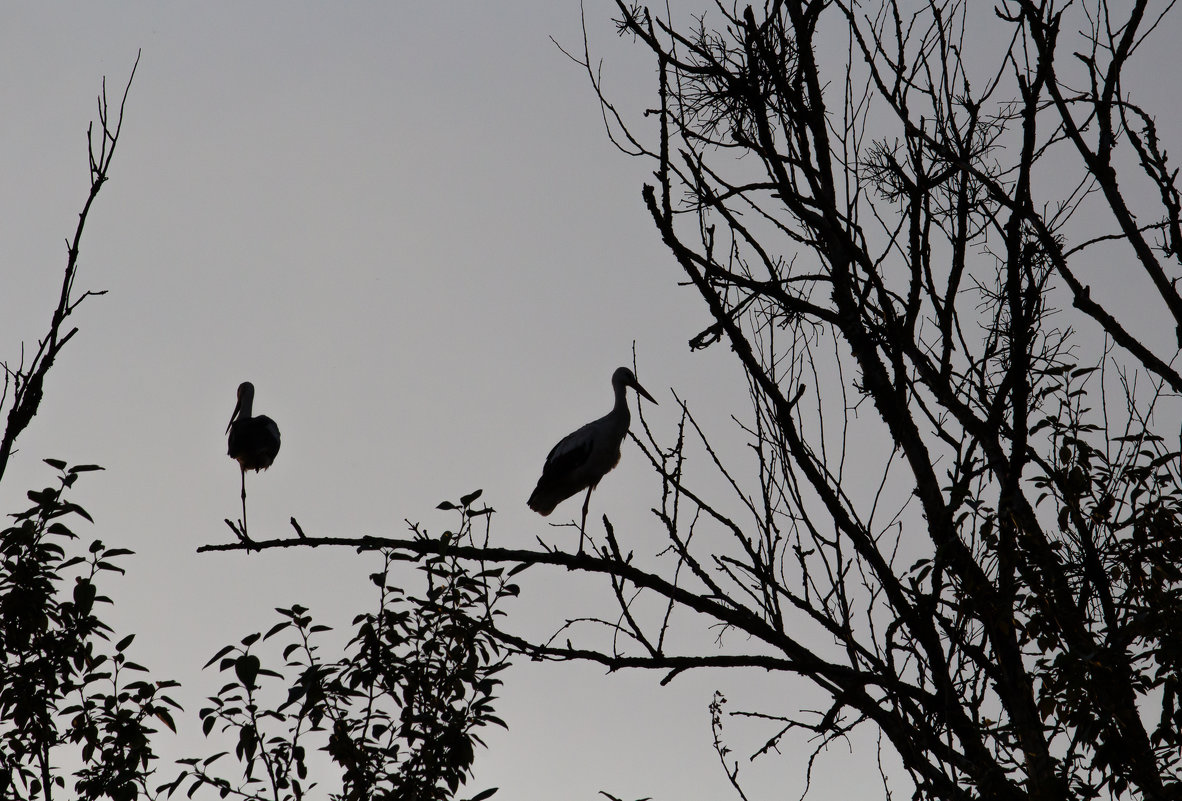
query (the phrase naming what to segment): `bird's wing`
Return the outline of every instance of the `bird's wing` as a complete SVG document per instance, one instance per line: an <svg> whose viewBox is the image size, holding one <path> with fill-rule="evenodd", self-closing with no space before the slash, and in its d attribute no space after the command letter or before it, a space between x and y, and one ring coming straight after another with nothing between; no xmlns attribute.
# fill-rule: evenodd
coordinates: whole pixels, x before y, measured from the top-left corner
<svg viewBox="0 0 1182 801"><path fill-rule="evenodd" d="M281 439L280 433L277 424L270 418L266 416L260 416L254 419L259 420L260 427L264 428L272 439L274 443L274 448L277 454L280 447Z"/></svg>
<svg viewBox="0 0 1182 801"><path fill-rule="evenodd" d="M231 458L251 457L257 454L266 455L269 461L274 459L280 449L281 440L279 430L274 421L264 415L247 419L240 419L232 422L228 436L228 453Z"/></svg>
<svg viewBox="0 0 1182 801"><path fill-rule="evenodd" d="M240 454L242 450L243 427L240 420L232 420L229 427L227 436L228 454L231 458L237 458Z"/></svg>
<svg viewBox="0 0 1182 801"><path fill-rule="evenodd" d="M555 445L547 456L543 471L543 478L554 475L564 475L573 471L586 462L592 453L594 441L592 428L594 424L588 424L565 437Z"/></svg>

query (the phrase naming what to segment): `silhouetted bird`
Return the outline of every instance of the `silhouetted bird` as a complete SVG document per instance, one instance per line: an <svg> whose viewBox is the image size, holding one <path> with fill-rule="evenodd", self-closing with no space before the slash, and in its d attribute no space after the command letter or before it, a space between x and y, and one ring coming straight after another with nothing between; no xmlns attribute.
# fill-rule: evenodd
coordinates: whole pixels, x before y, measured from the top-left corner
<svg viewBox="0 0 1182 801"><path fill-rule="evenodd" d="M529 508L544 516L549 515L558 504L585 489L587 493L582 509L579 551L582 552L590 494L600 481L619 461L621 444L629 428L630 414L626 398L626 387L633 387L639 395L654 403L655 399L638 383L632 371L626 367L620 367L611 375L615 401L612 411L563 438L550 452L546 459L542 475L528 501Z"/></svg>
<svg viewBox="0 0 1182 801"><path fill-rule="evenodd" d="M279 451L281 442L279 429L272 419L264 415L252 416L255 387L249 382L242 382L237 391L237 403L226 430L228 437L228 455L239 463L242 477L243 530L245 531L246 510L245 471L250 470L264 470L272 465Z"/></svg>

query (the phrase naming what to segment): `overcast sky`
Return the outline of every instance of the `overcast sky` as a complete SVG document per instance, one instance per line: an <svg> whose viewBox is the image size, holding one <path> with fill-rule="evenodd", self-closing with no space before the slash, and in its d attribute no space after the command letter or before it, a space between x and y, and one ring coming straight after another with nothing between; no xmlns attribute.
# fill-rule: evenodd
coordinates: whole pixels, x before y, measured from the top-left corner
<svg viewBox="0 0 1182 801"><path fill-rule="evenodd" d="M435 531L451 523L434 505L479 487L496 511L493 536L506 547L571 537L524 507L548 450L560 436L611 408L610 374L636 351L639 379L661 404L645 412L665 432L676 423L672 386L722 438L737 433L727 415L744 411L745 383L723 347L691 355L685 342L709 321L659 241L639 197L651 166L624 157L609 144L587 78L550 40L581 50L580 13L575 2L357 3L179 2L8 4L0 14L0 358L19 359L19 347L44 333L87 180L84 132L103 75L116 96L142 48L115 164L87 228L77 286L109 293L85 303L76 317L81 330L51 373L44 404L0 490L1 510L22 509L24 491L53 478L42 457L102 464L108 471L85 476L74 496L97 519L90 534L138 554L124 561L128 576L107 583L117 630L137 633L135 659L186 685L184 736L156 743L164 757L206 753L195 722L200 699L221 683L199 668L221 646L274 622L273 607L303 602L324 622L343 627L368 602L376 557L337 552L197 555L197 546L230 538L222 519L239 515L238 467L225 456L224 430L241 380L256 383L256 412L274 417L283 432L283 448L272 470L248 479L250 530L256 538L287 535L293 514L310 535L402 535L407 517ZM625 798L702 799L732 796L712 750L707 706L716 687L750 708L763 696L788 709L805 704L807 687L754 675L698 674L659 688L657 675L607 675L587 666L523 665L509 673L500 711L510 730L490 733L471 788L500 785L505 799L593 799L600 788ZM640 48L615 38L610 3L590 0L586 19L611 95L630 113L652 106L656 70ZM637 551L661 549L648 511L657 482L631 445L593 498L592 517L606 511ZM820 762L815 799L842 798L873 787L873 748L837 749ZM556 600L571 592L564 575L532 579L512 613L528 631L556 626ZM779 798L800 796L805 756L792 752L751 771ZM579 514L573 499L550 519L561 523Z"/></svg>
<svg viewBox="0 0 1182 801"><path fill-rule="evenodd" d="M671 385L724 416L727 400L706 390L738 374L722 353L690 357L684 344L707 319L656 238L639 197L649 167L621 156L608 142L587 78L549 39L581 48L579 7L574 3L146 3L8 5L0 25L0 260L0 342L6 359L44 331L87 180L84 133L104 74L112 95L121 90L139 48L143 51L112 173L85 232L78 287L109 292L84 304L76 318L81 330L51 374L42 408L0 490L5 511L22 509L24 490L52 479L41 457L103 464L107 472L87 475L75 494L98 521L88 534L136 551L125 578L108 583L118 629L137 632L135 659L186 685L186 738L156 744L166 757L214 751L200 742L196 714L202 698L222 683L199 668L220 646L274 622L273 607L301 601L326 622L342 626L372 597L365 577L377 563L349 553L198 555L197 545L229 539L222 518L239 516L238 470L225 454L224 430L240 380L256 383L256 412L271 415L283 430L283 450L271 471L247 479L253 535L285 537L292 514L310 534L403 534L407 517L436 530L450 523L434 505L481 486L495 509L494 534L504 545L529 544L538 535L569 538L524 507L546 454L558 437L611 408L610 374L636 350L640 376L672 424ZM501 707L509 732L489 732L472 787L500 785L505 799L594 798L601 788L625 797L705 798L729 793L712 757L707 707L715 680L688 678L659 689L656 676L605 676L599 668L525 665L509 675ZM614 93L631 109L649 103L655 72L641 51L615 38L606 3L590 3L587 18ZM594 500L625 531L644 534L654 481L631 450ZM544 612L565 579L540 580L512 611L535 628L560 622ZM550 520L569 520L579 509L572 500Z"/></svg>

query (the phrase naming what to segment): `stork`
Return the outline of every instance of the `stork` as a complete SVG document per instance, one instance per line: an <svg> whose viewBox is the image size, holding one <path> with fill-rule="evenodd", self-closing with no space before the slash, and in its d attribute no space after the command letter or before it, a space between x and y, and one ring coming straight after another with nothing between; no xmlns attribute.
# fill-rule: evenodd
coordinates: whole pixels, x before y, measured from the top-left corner
<svg viewBox="0 0 1182 801"><path fill-rule="evenodd" d="M542 474L528 501L528 507L544 516L549 515L558 504L585 489L587 492L582 509L579 552L583 551L586 520L591 493L603 477L616 466L620 458L620 447L630 425L630 413L626 398L626 389L631 386L641 396L656 404L655 400L637 381L632 371L626 367L620 367L611 375L615 401L611 412L566 436L551 450L546 459Z"/></svg>
<svg viewBox="0 0 1182 801"><path fill-rule="evenodd" d="M239 463L242 477L241 495L243 512L242 532L245 537L246 525L246 505L245 472L249 470L264 470L272 465L280 448L280 433L275 421L264 415L252 416L255 389L251 382L244 382L238 387L236 406L226 430L228 437L228 455Z"/></svg>

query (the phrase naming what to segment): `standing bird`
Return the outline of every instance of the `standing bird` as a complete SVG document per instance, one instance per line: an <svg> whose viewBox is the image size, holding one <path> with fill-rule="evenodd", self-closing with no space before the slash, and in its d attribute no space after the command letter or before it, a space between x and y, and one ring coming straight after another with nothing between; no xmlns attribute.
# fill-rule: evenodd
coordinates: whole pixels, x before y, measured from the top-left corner
<svg viewBox="0 0 1182 801"><path fill-rule="evenodd" d="M626 367L620 367L611 375L615 399L614 407L607 415L587 424L565 437L551 450L546 459L542 475L528 501L529 508L544 516L549 515L558 504L585 489L587 493L582 509L579 552L583 551L586 518L591 493L603 477L616 466L620 458L620 447L630 425L630 414L626 398L626 388L630 386L641 396L654 403L655 399L638 383L632 371Z"/></svg>
<svg viewBox="0 0 1182 801"><path fill-rule="evenodd" d="M246 524L246 505L245 472L249 470L264 470L272 465L280 449L280 433L275 421L264 415L252 416L254 385L244 381L237 389L237 403L226 431L228 435L228 455L239 463L242 477L242 490L241 495L243 510L242 531L245 536Z"/></svg>

